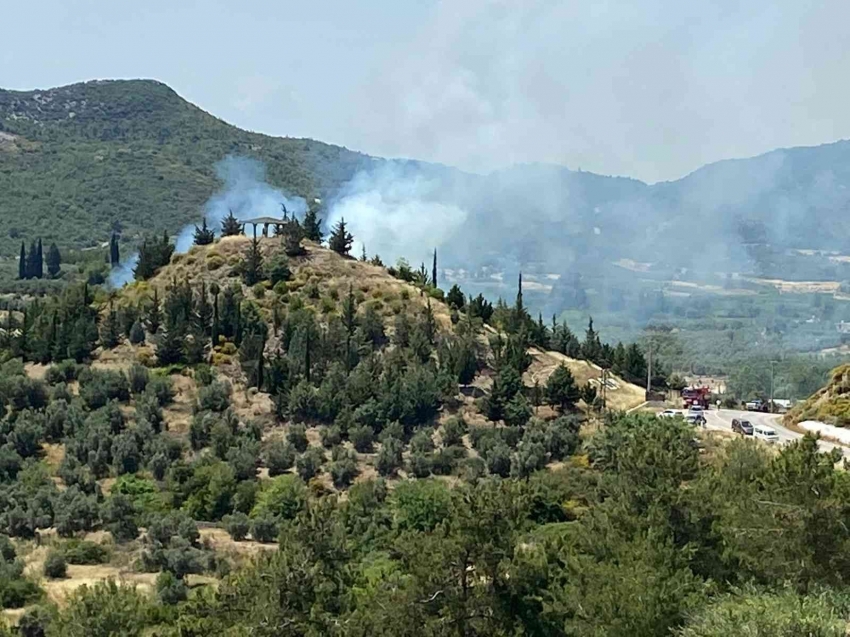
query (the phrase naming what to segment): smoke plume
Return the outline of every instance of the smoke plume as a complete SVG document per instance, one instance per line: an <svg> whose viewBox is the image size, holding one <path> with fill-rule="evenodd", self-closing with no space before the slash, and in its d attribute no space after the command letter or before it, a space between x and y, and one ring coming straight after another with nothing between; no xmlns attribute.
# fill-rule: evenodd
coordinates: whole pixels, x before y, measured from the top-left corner
<svg viewBox="0 0 850 637"><path fill-rule="evenodd" d="M235 217L240 220L266 216L278 218L282 217L284 205L289 214L301 218L307 209L306 200L300 197L288 195L267 183L265 164L249 157L227 156L215 165L216 174L223 187L204 204L203 213L209 227L218 234L222 220L232 211ZM107 283L112 287L122 287L133 280L133 270L138 260L138 253L134 253L111 272ZM195 224L189 224L178 233L175 245L175 252L179 254L188 251L193 243Z"/></svg>
<svg viewBox="0 0 850 637"><path fill-rule="evenodd" d="M430 176L407 162L383 162L374 170L360 172L344 186L330 208L327 224L330 229L343 217L355 239L354 254L359 254L363 246L372 255L380 255L385 263L390 264L403 257L415 263L428 260L434 248L439 248L454 237L467 218L467 211L449 200L450 187L445 180Z"/></svg>

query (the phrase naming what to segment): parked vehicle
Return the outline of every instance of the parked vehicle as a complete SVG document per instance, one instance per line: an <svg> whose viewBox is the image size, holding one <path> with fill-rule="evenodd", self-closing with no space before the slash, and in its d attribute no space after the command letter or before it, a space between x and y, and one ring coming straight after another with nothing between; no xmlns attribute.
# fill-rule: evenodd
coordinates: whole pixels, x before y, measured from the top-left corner
<svg viewBox="0 0 850 637"><path fill-rule="evenodd" d="M700 426L704 426L706 424L706 420L704 416L703 412L700 408L700 410L690 410L686 416L686 421L691 424Z"/></svg>
<svg viewBox="0 0 850 637"><path fill-rule="evenodd" d="M773 428L764 426L755 426L753 429L753 437L756 439L762 440L770 444L775 444L779 442L779 436Z"/></svg>
<svg viewBox="0 0 850 637"><path fill-rule="evenodd" d="M755 399L757 400L750 401L745 404L746 411L767 412L767 406L765 402L760 399Z"/></svg>
<svg viewBox="0 0 850 637"><path fill-rule="evenodd" d="M749 421L745 420L737 419L733 419L732 424L732 431L740 434L744 436L753 436L753 425Z"/></svg>
<svg viewBox="0 0 850 637"><path fill-rule="evenodd" d="M661 412L656 415L661 418L673 418L682 414L677 411L672 409L668 409Z"/></svg>

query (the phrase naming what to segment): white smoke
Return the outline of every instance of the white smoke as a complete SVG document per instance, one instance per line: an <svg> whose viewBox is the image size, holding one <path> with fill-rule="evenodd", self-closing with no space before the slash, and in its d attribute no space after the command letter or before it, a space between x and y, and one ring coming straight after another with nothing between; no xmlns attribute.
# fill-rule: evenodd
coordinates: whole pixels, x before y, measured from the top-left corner
<svg viewBox="0 0 850 637"><path fill-rule="evenodd" d="M283 206L289 215L302 218L308 207L305 198L288 195L266 182L266 166L261 162L252 158L228 156L215 165L215 171L218 178L223 184L222 188L205 203L203 216L206 220L209 228L218 234L222 220L228 216L231 210L237 219L242 220L259 217L283 217ZM112 287L122 287L133 280L133 270L138 260L138 253L134 253L111 272L107 283ZM195 224L189 224L178 233L175 243L175 252L179 254L188 251L193 244Z"/></svg>
<svg viewBox="0 0 850 637"><path fill-rule="evenodd" d="M352 254L359 255L364 245L369 255L379 255L389 265L402 256L414 263L430 260L432 251L452 239L467 217L467 211L458 206L438 199L445 199L446 182L429 176L400 162L384 162L373 170L360 172L344 186L331 207L326 223L329 229L343 217L355 240Z"/></svg>

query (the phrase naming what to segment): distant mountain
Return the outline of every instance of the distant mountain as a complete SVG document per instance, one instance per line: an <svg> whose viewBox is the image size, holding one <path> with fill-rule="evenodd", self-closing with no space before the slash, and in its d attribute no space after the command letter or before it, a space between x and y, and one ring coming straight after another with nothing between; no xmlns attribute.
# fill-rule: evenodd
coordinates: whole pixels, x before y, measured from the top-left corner
<svg viewBox="0 0 850 637"><path fill-rule="evenodd" d="M445 253L454 266L476 269L488 264L501 271L532 267L564 275L597 276L619 262L637 263L649 277L708 276L730 271L763 276L850 279L846 264L826 256L814 260L793 250L821 250L850 255L850 142L842 141L817 147L777 150L754 158L724 161L708 165L677 181L649 185L634 179L605 176L541 164L519 165L483 176L421 162L390 162L312 140L273 137L239 130L185 101L167 86L153 81L98 81L42 91L0 91L0 218L5 226L0 238L0 252L13 255L20 240L38 236L67 246L86 246L107 240L114 222L123 227L125 239L136 240L145 232L177 229L200 218L203 203L220 187L212 166L228 154L255 157L267 163L269 183L296 195L333 199L355 174L393 163L400 179L427 174L430 199L455 204L467 212L466 220L446 243Z"/></svg>
<svg viewBox="0 0 850 637"><path fill-rule="evenodd" d="M126 238L134 239L146 232L174 231L201 218L201 206L219 187L213 166L228 154L253 156L267 163L269 180L282 189L306 197L323 195L337 188L370 161L368 156L312 140L272 137L240 130L193 106L160 82L141 81L96 81L47 90L22 92L0 90L0 218L4 227L0 239L0 253L12 254L20 240L40 237L63 246L86 247L108 239L113 223L121 224Z"/></svg>

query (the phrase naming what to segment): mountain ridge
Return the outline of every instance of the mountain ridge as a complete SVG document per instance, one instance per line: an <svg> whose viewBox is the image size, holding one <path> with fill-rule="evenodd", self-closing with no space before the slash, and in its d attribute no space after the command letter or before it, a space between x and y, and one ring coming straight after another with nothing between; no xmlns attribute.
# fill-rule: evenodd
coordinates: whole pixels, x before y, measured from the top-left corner
<svg viewBox="0 0 850 637"><path fill-rule="evenodd" d="M26 141L0 147L0 216L9 228L7 236L0 235L0 253L15 255L19 241L42 237L66 247L84 247L104 242L117 226L125 243L138 243L146 232L174 231L201 218L203 203L222 186L212 166L227 155L244 155L264 162L269 184L293 195L334 200L356 174L391 165L397 179L425 174L432 182L427 199L454 204L470 213L448 246L448 253L458 254L458 266L477 268L483 262L467 255L488 254L510 269L532 260L551 272L572 273L588 260L653 262L665 271L742 272L774 276L777 251L806 248L850 252L850 142L842 140L822 145L777 149L751 158L727 159L708 164L677 180L649 184L627 176L610 176L544 163L518 164L483 175L416 160L383 159L311 139L273 136L242 130L188 102L167 85L155 80L94 80L56 88L26 91L0 90L0 130ZM712 251L694 251L689 245L696 233Z"/></svg>

